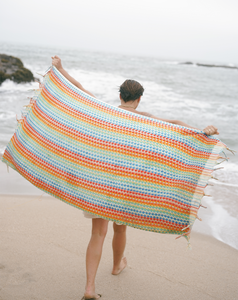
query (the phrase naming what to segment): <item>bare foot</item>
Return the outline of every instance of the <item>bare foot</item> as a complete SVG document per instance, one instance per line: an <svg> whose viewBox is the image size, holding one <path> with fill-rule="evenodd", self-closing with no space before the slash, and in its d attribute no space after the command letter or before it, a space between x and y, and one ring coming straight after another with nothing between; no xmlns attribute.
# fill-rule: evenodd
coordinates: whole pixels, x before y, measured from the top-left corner
<svg viewBox="0 0 238 300"><path fill-rule="evenodd" d="M116 268L114 267L113 266L112 275L118 275L125 269L127 265L127 261L126 257L124 257L121 259L120 266Z"/></svg>

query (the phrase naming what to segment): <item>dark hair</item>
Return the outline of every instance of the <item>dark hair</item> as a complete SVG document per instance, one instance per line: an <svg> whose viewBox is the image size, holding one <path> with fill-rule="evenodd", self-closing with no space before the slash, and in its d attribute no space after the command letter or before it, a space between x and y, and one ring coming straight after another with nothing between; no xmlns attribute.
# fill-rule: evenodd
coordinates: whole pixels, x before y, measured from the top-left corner
<svg viewBox="0 0 238 300"><path fill-rule="evenodd" d="M121 85L119 90L121 97L124 101L124 102L133 101L137 99L141 96L143 95L144 89L142 85L138 82L137 81L128 79Z"/></svg>

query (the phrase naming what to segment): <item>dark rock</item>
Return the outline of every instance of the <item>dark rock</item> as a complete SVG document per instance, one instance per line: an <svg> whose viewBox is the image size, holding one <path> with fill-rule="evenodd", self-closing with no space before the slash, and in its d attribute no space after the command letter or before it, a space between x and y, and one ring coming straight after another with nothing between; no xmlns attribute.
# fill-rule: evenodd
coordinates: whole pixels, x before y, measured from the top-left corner
<svg viewBox="0 0 238 300"><path fill-rule="evenodd" d="M6 80L5 75L5 73L1 71L0 72L0 86L1 84L4 80Z"/></svg>
<svg viewBox="0 0 238 300"><path fill-rule="evenodd" d="M194 65L203 67L218 68L223 68L234 69L238 69L238 67L237 66L225 65L210 64L198 63L188 62L190 61L186 62L182 62L178 64L190 65Z"/></svg>
<svg viewBox="0 0 238 300"><path fill-rule="evenodd" d="M238 69L238 67L234 66L224 65L222 65L208 64L196 63L197 66L209 67L222 68L237 69Z"/></svg>
<svg viewBox="0 0 238 300"><path fill-rule="evenodd" d="M183 62L179 64L193 65L195 63L191 62Z"/></svg>
<svg viewBox="0 0 238 300"><path fill-rule="evenodd" d="M2 54L0 54L0 84L7 79L13 80L13 81L17 83L34 81L34 77L31 71L25 68L24 67L22 62L19 58Z"/></svg>

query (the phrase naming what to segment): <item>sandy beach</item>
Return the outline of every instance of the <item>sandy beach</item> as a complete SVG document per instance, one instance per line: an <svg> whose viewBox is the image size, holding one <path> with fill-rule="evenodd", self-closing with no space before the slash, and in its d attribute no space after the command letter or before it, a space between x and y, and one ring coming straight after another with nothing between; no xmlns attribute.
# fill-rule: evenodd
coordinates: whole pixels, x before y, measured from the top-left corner
<svg viewBox="0 0 238 300"><path fill-rule="evenodd" d="M84 218L81 211L43 193L32 186L18 174L11 169L9 175L1 162L1 184L0 207L1 237L0 251L1 255L0 268L0 300L42 299L46 300L63 299L81 299L84 292L85 278L85 256L87 244L90 237L91 221ZM111 275L112 259L111 243L112 237L112 224L110 224L108 234L105 242L103 254L96 281L97 287L97 292L102 294L104 299L172 299L238 299L237 281L238 277L238 251L208 236L192 232L191 237L192 251L188 250L186 240L182 238L175 241L175 236L157 234L128 228L128 240L125 254L128 260L128 267L118 276Z"/></svg>

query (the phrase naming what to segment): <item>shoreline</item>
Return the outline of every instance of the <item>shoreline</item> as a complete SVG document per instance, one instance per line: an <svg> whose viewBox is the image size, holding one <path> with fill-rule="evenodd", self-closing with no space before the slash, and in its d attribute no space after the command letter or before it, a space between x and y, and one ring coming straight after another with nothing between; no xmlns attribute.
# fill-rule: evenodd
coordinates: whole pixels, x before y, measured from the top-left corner
<svg viewBox="0 0 238 300"><path fill-rule="evenodd" d="M0 195L0 206L2 225L0 250L2 254L0 269L2 276L0 295L4 300L16 299L20 300L27 299L81 299L84 291L85 279L85 254L91 231L91 221L84 218L82 212L50 196L10 195ZM110 221L108 234L105 241L102 259L99 268L97 279L97 292L102 293L104 299L145 299L149 296L153 299L215 299L235 299L238 293L237 280L238 251L212 237L200 234L192 231L191 236L192 251L187 250L187 243L185 239L175 240L175 235L165 235L128 228L126 255L128 260L128 267L118 276L111 276L112 253L111 249L112 227Z"/></svg>

